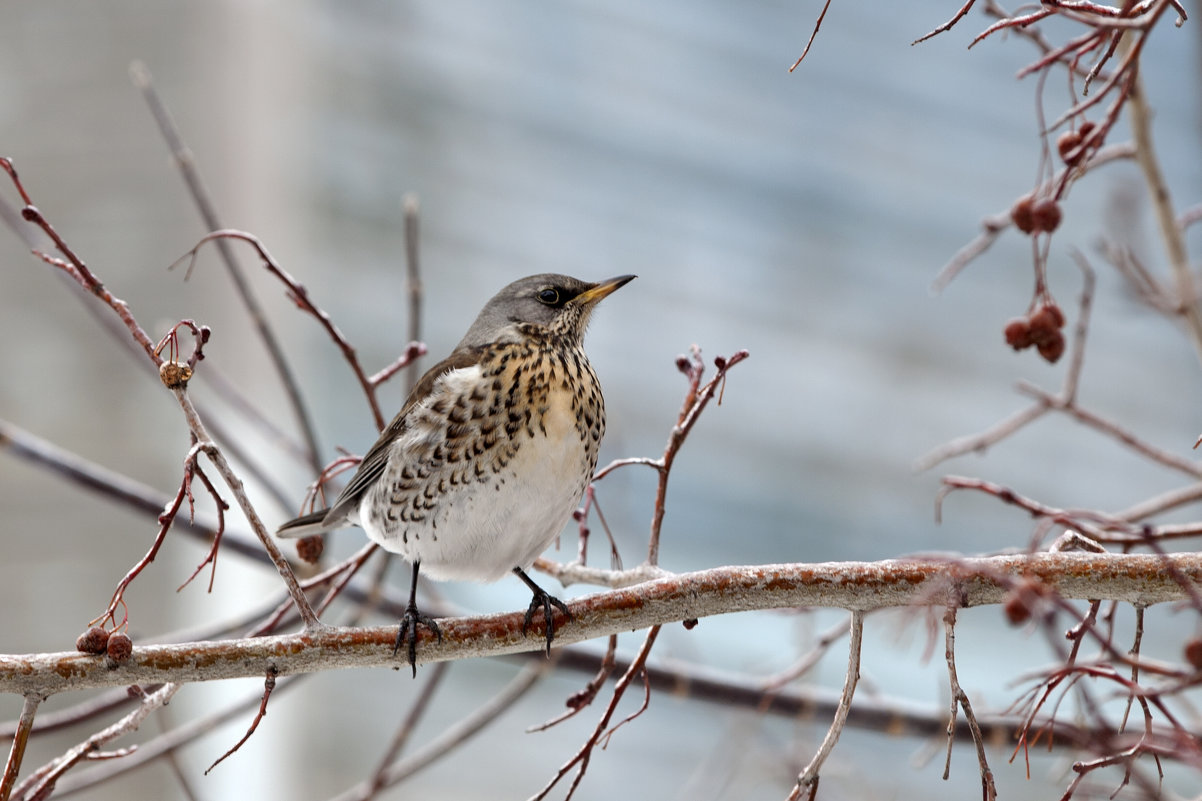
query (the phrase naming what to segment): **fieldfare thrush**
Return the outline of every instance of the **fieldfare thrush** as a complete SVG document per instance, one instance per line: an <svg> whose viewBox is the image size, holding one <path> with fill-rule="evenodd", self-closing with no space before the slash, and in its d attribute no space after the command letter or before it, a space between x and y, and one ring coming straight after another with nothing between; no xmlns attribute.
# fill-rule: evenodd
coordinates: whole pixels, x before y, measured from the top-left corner
<svg viewBox="0 0 1202 801"><path fill-rule="evenodd" d="M416 589L420 569L434 579L492 582L513 571L534 593L522 626L525 634L537 609L543 608L548 653L554 634L553 606L572 619L567 606L537 585L525 572L562 530L594 473L606 421L601 387L581 345L584 332L595 304L636 277L628 274L594 284L554 273L523 278L502 289L486 305L452 354L423 375L399 412L364 457L352 479L330 507L285 523L276 533L283 537L304 537L354 525L362 527L369 538L413 564L410 598L400 624L394 651L405 645L415 675L418 624L442 638L435 620L417 611Z"/></svg>

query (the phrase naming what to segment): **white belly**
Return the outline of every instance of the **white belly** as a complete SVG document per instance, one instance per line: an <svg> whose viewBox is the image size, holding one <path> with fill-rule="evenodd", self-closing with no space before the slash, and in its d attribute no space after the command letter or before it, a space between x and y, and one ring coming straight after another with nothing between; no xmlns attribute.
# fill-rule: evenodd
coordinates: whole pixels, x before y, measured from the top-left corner
<svg viewBox="0 0 1202 801"><path fill-rule="evenodd" d="M357 521L373 541L411 562L420 562L423 573L435 579L494 582L517 568L527 569L559 534L575 508L595 466L596 450L587 448L571 409L560 406L549 409L532 435L524 428L495 446L495 453L513 452L503 466L491 467L483 477L468 467L476 461L461 460L436 466L418 482L431 491L423 496L413 490L405 490L406 504L393 507L391 518L379 512L398 491L387 477L363 496ZM415 429L396 443L396 464L422 464L419 453L427 453L438 435L421 435Z"/></svg>

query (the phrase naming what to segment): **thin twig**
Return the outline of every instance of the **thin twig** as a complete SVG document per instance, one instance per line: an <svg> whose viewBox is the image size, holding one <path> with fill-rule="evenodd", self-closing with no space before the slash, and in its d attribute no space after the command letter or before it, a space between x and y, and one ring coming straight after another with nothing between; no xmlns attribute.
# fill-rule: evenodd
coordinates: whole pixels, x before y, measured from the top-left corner
<svg viewBox="0 0 1202 801"><path fill-rule="evenodd" d="M306 459L314 470L320 470L320 453L315 428L293 372L263 309L252 289L228 242L218 239L216 246L237 294L266 349L287 396L307 447ZM181 174L206 228L210 232L222 229L212 197L204 183L192 152L183 140L180 130L154 87L149 70L143 62L135 61L130 66L131 80L141 92Z"/></svg>
<svg viewBox="0 0 1202 801"><path fill-rule="evenodd" d="M803 793L812 801L816 796L819 779L819 772L835 746L845 726L860 674L860 665L863 636L863 625L864 611L856 610L851 613L848 665L844 685L839 704L830 727L819 748L810 761L800 774L795 785L787 798L790 801L796 801L801 798Z"/></svg>
<svg viewBox="0 0 1202 801"><path fill-rule="evenodd" d="M15 785L22 763L37 711L42 699L35 695L26 695L23 700L22 708L5 767L2 779L0 779L0 801L8 801Z"/></svg>
<svg viewBox="0 0 1202 801"><path fill-rule="evenodd" d="M278 672L273 666L268 668L266 674L263 693L261 697L259 708L247 730L240 739L205 770L203 774L208 775L216 766L240 749L243 744L253 735L261 721L266 715L268 702L276 685Z"/></svg>
<svg viewBox="0 0 1202 801"><path fill-rule="evenodd" d="M957 709L963 709L976 749L982 785L983 801L996 801L997 791L993 773L988 764L984 741L979 724L973 711L970 699L959 683L955 659L955 628L957 617L957 606L952 602L945 611L944 619L945 639L945 657L950 685L951 707L947 728L948 746L943 778L946 782L950 775L952 749L956 727Z"/></svg>
<svg viewBox="0 0 1202 801"><path fill-rule="evenodd" d="M800 65L808 53L818 33L827 12L831 4L831 0L825 0L823 7L816 21L812 32L800 56L792 65L788 71L791 73Z"/></svg>

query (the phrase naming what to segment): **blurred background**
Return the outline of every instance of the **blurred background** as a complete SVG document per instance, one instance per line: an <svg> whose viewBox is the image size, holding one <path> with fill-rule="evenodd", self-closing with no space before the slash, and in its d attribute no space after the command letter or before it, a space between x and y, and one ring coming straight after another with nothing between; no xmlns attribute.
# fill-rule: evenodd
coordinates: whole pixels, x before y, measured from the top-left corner
<svg viewBox="0 0 1202 801"><path fill-rule="evenodd" d="M821 7L816 1L487 3L480 0L172 2L8 3L0 31L0 153L13 159L36 204L154 337L188 317L215 330L194 393L211 399L204 373L219 372L290 432L296 427L277 380L213 251L204 252L189 280L169 267L206 232L128 69L143 60L197 159L224 225L254 233L340 326L371 372L393 360L407 342L401 197L419 197L428 366L452 348L485 301L511 279L546 270L592 279L639 274L595 314L586 344L605 389L610 424L601 459L660 455L686 386L673 361L696 342L708 358L746 347L751 354L695 429L673 471L660 563L675 572L741 563L878 559L925 551L989 552L1026 545L1030 518L991 499L954 495L936 526L932 501L944 472L977 474L1053 505L1118 510L1185 481L1062 419L1048 418L991 451L917 474L914 461L949 438L979 430L1026 404L1011 388L1022 377L1055 390L1065 369L1003 345L1004 322L1026 311L1032 284L1029 241L1011 231L939 296L929 290L938 269L995 214L1035 184L1039 154L1034 80L1013 80L1035 52L1028 42L997 37L965 51L987 20L975 11L950 32L915 47L910 42L951 16L960 3L833 4L807 60L790 75ZM66 284L7 233L0 236L0 418L167 493L175 491L189 441L176 404L146 369L109 341ZM153 537L154 522L1 453L0 653L67 650ZM202 738L178 757L201 797L329 798L370 771L421 683L387 670L319 675L277 702L244 749L203 779L198 774L242 734L249 715ZM829 721L786 721L655 694L648 712L597 753L576 798L713 798L781 797L820 741ZM1201 428L1199 362L1177 329L1139 305L1098 258L1099 288L1081 399L1158 446L1185 458ZM599 709L545 734L522 732L557 713L584 676L557 674L466 748L384 797L523 798L535 792L593 728ZM339 353L311 318L298 314L247 249L239 252L307 396L326 461L340 448L360 453L376 438L371 416ZM1161 275L1163 254L1134 164L1115 164L1076 185L1050 252L1051 288L1073 322L1081 280L1069 248L1092 254L1102 234L1118 237ZM134 639L229 617L278 585L269 572L223 554L211 596L200 583L175 594L206 548L178 535L128 593ZM1201 195L1198 23L1158 30L1143 57L1158 149L1179 209ZM841 798L959 798L980 788L971 748L957 748L950 782L939 781L943 759L922 760L926 744L849 731L824 773L823 790ZM789 666L840 613L735 615L665 632L656 653L761 675ZM1016 695L1013 677L1050 658L1039 638L1003 626L997 608L964 613L958 673L979 708L1004 709ZM945 706L946 670L923 659L927 631L909 614L869 618L863 691ZM654 488L652 471L626 467L599 484L598 496L628 567L643 559ZM513 662L456 663L417 741L491 697L518 669ZM288 509L251 487L269 526L293 516L312 474L252 427L234 425L295 497ZM991 757L1006 797L1055 797L1068 763L1052 757L1036 764L1029 783L1004 748ZM479 613L525 607L528 595L516 580L490 586L438 585L445 598ZM164 764L89 792L92 798L185 797ZM254 680L185 689L167 711L177 722L262 688ZM806 681L840 687L846 652L839 646ZM39 765L73 741L35 739L25 765ZM1051 117L1069 104L1059 73L1044 92ZM1148 641L1182 624L1167 610L1153 610ZM360 547L361 533L348 530L328 543L336 556ZM401 405L403 376L381 393L387 416ZM0 718L16 718L21 700L3 697Z"/></svg>

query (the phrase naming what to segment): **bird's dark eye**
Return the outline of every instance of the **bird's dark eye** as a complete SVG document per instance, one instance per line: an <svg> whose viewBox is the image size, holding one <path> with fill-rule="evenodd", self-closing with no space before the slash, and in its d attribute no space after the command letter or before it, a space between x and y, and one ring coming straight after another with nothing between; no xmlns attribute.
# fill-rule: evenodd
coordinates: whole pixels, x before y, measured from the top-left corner
<svg viewBox="0 0 1202 801"><path fill-rule="evenodd" d="M553 306L559 303L560 299L560 294L558 290L554 288L548 288L540 291L537 298L543 303L547 305Z"/></svg>

